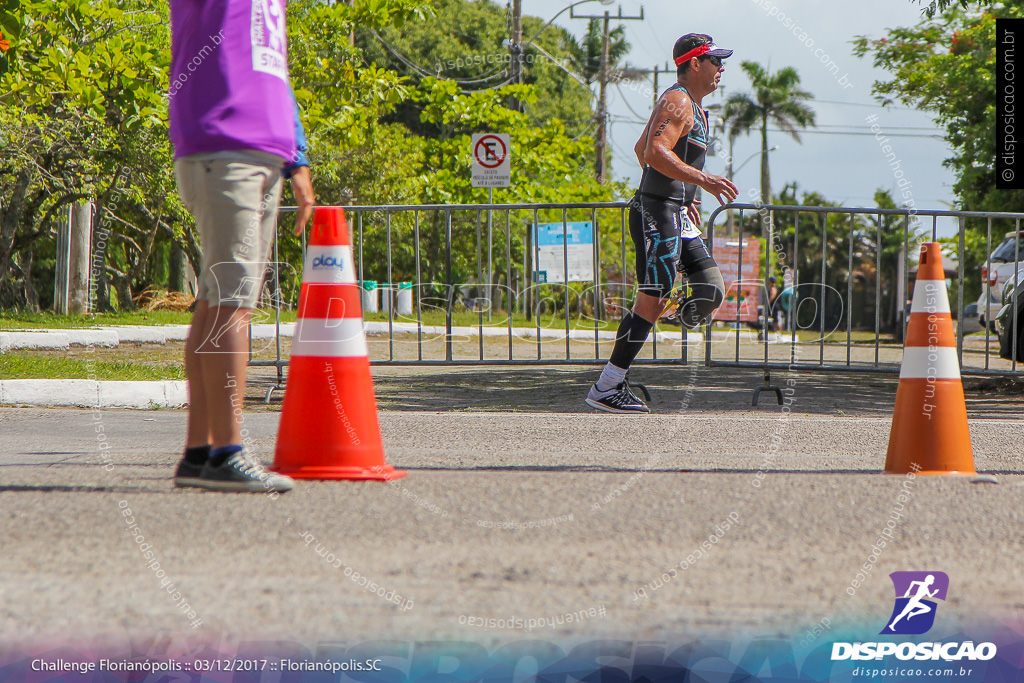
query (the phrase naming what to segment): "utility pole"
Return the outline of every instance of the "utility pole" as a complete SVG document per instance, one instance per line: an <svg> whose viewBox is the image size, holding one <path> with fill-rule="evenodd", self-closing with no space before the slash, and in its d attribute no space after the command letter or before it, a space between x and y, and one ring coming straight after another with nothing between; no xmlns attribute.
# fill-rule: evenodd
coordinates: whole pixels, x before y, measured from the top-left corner
<svg viewBox="0 0 1024 683"><path fill-rule="evenodd" d="M350 31L349 38L350 46L355 46L355 27L354 24ZM350 6L354 6L355 0L344 0L344 3Z"/></svg>
<svg viewBox="0 0 1024 683"><path fill-rule="evenodd" d="M93 206L91 202L85 201L72 204L70 232L69 265L68 275L69 283L69 294L67 302L67 312L72 315L84 315L90 313L91 242L93 214Z"/></svg>
<svg viewBox="0 0 1024 683"><path fill-rule="evenodd" d="M579 15L570 10L570 18L583 19L598 19L603 21L603 35L601 65L599 77L599 93L598 110L596 116L598 128L595 144L595 174L599 183L604 184L606 171L608 142L607 137L608 122L607 107L607 86L610 80L610 22L613 18L620 21L631 20L645 20L642 6L639 16L625 16L619 6L617 16L612 17L607 10L601 15Z"/></svg>
<svg viewBox="0 0 1024 683"><path fill-rule="evenodd" d="M671 68L667 65L661 66L656 65L653 69L640 70L638 69L631 70L631 73L647 76L652 76L653 93L652 98L652 107L656 107L657 103L660 98L660 75L670 75L675 73L675 69Z"/></svg>
<svg viewBox="0 0 1024 683"><path fill-rule="evenodd" d="M660 70L657 65L653 70L653 106L656 108L659 97L659 78Z"/></svg>
<svg viewBox="0 0 1024 683"><path fill-rule="evenodd" d="M522 27L522 0L513 0L512 19L512 40L510 46L510 80L512 85L518 85L522 83L522 59L523 49L522 42L523 38ZM521 111L521 103L514 96L511 101L511 110Z"/></svg>
<svg viewBox="0 0 1024 683"><path fill-rule="evenodd" d="M599 78L600 84L598 110L597 114L598 126L595 149L595 175L600 184L605 184L605 167L607 160L607 92L610 49L610 13L606 10L603 15L603 35L601 65Z"/></svg>

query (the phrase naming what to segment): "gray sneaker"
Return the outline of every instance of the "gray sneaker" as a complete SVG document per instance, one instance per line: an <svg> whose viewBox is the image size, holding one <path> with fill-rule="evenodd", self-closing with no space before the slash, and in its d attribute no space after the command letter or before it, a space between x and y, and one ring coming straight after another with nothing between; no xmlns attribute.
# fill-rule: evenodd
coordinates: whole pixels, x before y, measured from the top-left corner
<svg viewBox="0 0 1024 683"><path fill-rule="evenodd" d="M173 481L176 487L202 487L200 479L203 468L203 465L190 464L184 457L177 466Z"/></svg>
<svg viewBox="0 0 1024 683"><path fill-rule="evenodd" d="M263 466L243 450L230 456L221 466L214 466L208 461L203 467L199 479L195 481L194 485L204 489L220 491L265 493L274 492L287 492L293 488L294 482L290 477L267 472Z"/></svg>

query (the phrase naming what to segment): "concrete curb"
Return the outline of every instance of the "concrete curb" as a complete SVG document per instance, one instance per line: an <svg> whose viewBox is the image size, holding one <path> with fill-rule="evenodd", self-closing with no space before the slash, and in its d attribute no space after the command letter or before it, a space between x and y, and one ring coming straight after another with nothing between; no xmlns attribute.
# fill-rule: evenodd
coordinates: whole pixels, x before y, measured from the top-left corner
<svg viewBox="0 0 1024 683"><path fill-rule="evenodd" d="M187 404L187 386L185 381L102 381L75 379L52 380L48 379L15 379L0 381L0 405L62 406L67 407L147 409L162 408L178 408Z"/></svg>
<svg viewBox="0 0 1024 683"><path fill-rule="evenodd" d="M170 326L112 326L108 327L59 330L13 330L0 333L0 353L15 349L66 350L71 346L97 346L116 349L120 343L140 343L163 344L172 341L185 341L190 328L187 324ZM365 334L375 336L388 334L390 329L399 334L418 334L417 323L401 322L374 322L363 323ZM504 326L461 326L452 328L452 335L461 338L476 338L482 331L483 337L506 338L510 331ZM253 340L274 340L277 328L274 323L259 323L251 326ZM563 340L566 336L565 328L540 328L540 338L547 340ZM682 342L682 332L677 330L660 330L657 334L658 342ZM591 341L596 337L593 330L575 329L568 332L569 339ZM535 339L538 332L537 328L512 328L513 337L521 339ZM421 332L424 337L443 337L446 333L444 326L423 326ZM297 323L280 323L281 338L293 338ZM687 344L702 344L706 338L703 332L692 331L687 334ZM733 339L738 332L730 330L712 332L712 340ZM611 330L597 331L597 340L614 341L617 332ZM757 333L750 330L740 330L740 340L757 341Z"/></svg>
<svg viewBox="0 0 1024 683"><path fill-rule="evenodd" d="M509 328L492 326L474 327L452 327L452 336L460 338L475 338L482 332L484 337L508 338ZM385 322L364 322L364 328L366 335L386 335L389 331L389 324ZM540 328L540 338L547 340L562 340L566 338L566 330L562 328ZM595 337L595 330L575 329L569 331L568 337L573 340L592 341ZM537 338L537 328L512 328L512 337L529 340ZM659 342L682 342L682 333L678 331L658 331L657 336ZM416 334L418 329L415 323L396 323L391 326L395 333L406 334ZM436 338L445 336L446 330L441 326L422 326L422 336ZM687 344L700 344L704 342L704 333L690 331L687 335ZM615 341L616 331L597 331L597 339L604 341ZM720 333L731 337L733 333ZM712 333L717 337L718 333Z"/></svg>
<svg viewBox="0 0 1024 683"><path fill-rule="evenodd" d="M120 343L142 343L165 344L169 341L182 341L187 338L189 326L180 325L178 326L120 326L107 328L116 332Z"/></svg>
<svg viewBox="0 0 1024 683"><path fill-rule="evenodd" d="M0 354L16 349L37 350L69 350L71 340L70 335L63 331L49 330L39 331L16 331L0 332Z"/></svg>
<svg viewBox="0 0 1024 683"><path fill-rule="evenodd" d="M116 330L108 328L101 328L97 329L91 329L75 330L73 334L69 331L68 335L72 346L89 346L107 348L118 348L120 341L120 337Z"/></svg>
<svg viewBox="0 0 1024 683"><path fill-rule="evenodd" d="M26 405L46 407L118 408L131 409L177 408L188 405L187 383L183 381L101 381L77 379L0 379L0 405L11 406ZM102 328L55 330L13 330L0 332L0 353L14 349L37 350L67 350L72 346L96 346L115 349L122 343L165 344L169 341L181 341L187 338L189 325L170 326L113 326ZM365 335L387 335L390 329L399 334L418 334L418 324L403 322L364 322ZM474 338L482 333L486 337L508 337L508 327L486 327L454 327L451 334L458 338ZM273 340L278 329L275 324L260 323L252 326L253 340ZM543 328L539 330L542 340L562 340L567 336L564 328ZM683 334L679 331L658 331L658 343L681 343ZM569 330L569 339L588 341L595 339L594 330ZM513 337L521 339L536 339L537 328L512 328ZM423 326L423 337L444 337L446 330L440 326ZM283 338L294 337L296 323L280 323L280 333ZM705 338L702 332L688 332L687 345L703 344ZM712 334L713 339L734 339L735 331L717 331ZM614 341L616 333L612 331L598 331L597 338L602 341ZM741 339L748 337L756 340L756 333L740 330Z"/></svg>

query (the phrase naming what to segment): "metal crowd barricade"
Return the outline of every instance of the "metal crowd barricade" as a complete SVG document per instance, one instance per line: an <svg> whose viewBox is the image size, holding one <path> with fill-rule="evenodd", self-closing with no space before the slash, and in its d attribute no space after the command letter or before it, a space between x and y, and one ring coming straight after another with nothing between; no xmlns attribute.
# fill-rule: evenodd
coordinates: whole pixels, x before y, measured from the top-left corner
<svg viewBox="0 0 1024 683"><path fill-rule="evenodd" d="M762 368L766 377L763 389L778 390L769 382L772 369L808 369L898 373L908 316L906 312L912 290L910 280L912 259L921 241L939 241L939 219L956 220L956 283L950 299L957 322L957 347L964 375L1009 375L1017 372L1017 361L999 359L997 339L987 327L983 336L973 335L965 346L965 309L970 302L964 300L965 278L981 278L981 270L966 271L966 240L971 222L976 236L984 226L989 254L994 229L1007 228L1019 233L1023 213L1002 213L901 209L733 204L715 209L707 223L708 243L713 255L716 242L753 236L765 240L759 284L767 289L769 275L789 270L792 274L793 296L786 329L775 335L764 320L758 345L742 344L739 331L729 344L710 343L705 346L705 365ZM873 293L873 302L865 301L873 312L868 339L854 340L855 288L862 299ZM882 321L883 291L889 301L894 295L900 311L892 341L883 342L885 329ZM731 235L721 219L730 212L738 214L736 235ZM883 255L890 264L895 247L897 273L885 272ZM801 307L810 304L811 312L805 325L800 324ZM842 263L846 274L830 272L830 264ZM829 312L840 306L841 316L831 315L834 325L829 323ZM886 283L898 292L884 292ZM754 214L753 225L743 219Z"/></svg>
<svg viewBox="0 0 1024 683"><path fill-rule="evenodd" d="M620 312L631 305L634 294L632 247L628 248L627 202L594 203L346 206L359 280L383 279L389 293L386 319L367 323L374 365L546 365L604 363L610 353ZM965 270L966 227L973 220L986 229L990 252L993 230L1020 229L1021 214L831 207L734 204L716 209L707 221L707 241L713 255L722 239L753 237L763 240L763 262L758 285L767 285L767 275L788 266L796 275L794 313L809 305L820 310L804 328L794 324L780 337L766 331L758 341L736 320L706 326L702 337L662 326L638 364L684 364L701 360L688 345L704 341L703 363L765 369L792 368L878 372L898 372L906 317L902 309L894 341L884 341L883 300L902 302L910 297L910 264L919 238L936 239L939 219L957 221L959 263L955 297L958 320L963 320L965 277L981 277ZM534 282L542 247L533 242L531 227L540 223L561 224L561 273L570 273L569 225L582 220L593 224L593 280L586 282ZM296 305L301 263L284 264L275 243L271 285L274 327L272 360L251 358L252 366L275 367L280 386L287 361L282 344L282 308ZM999 375L1017 372L1017 362L998 359L998 340L987 330L981 343L973 336L966 348L962 324L958 330L958 349L965 374ZM399 314L397 280L411 283L413 311ZM727 210L739 215L737 235L726 235L720 221ZM845 252L845 275L832 272L829 255ZM286 303L281 278L283 265L291 267L291 290ZM855 320L854 305L873 310L873 321ZM832 330L824 313L838 305L842 312ZM753 213L757 218L756 228L746 219Z"/></svg>
<svg viewBox="0 0 1024 683"><path fill-rule="evenodd" d="M345 206L352 241L358 281L385 280L385 288L395 287L397 281L411 282L413 310L408 316L397 313L397 291L389 291L386 320L367 322L372 359L375 365L543 365L604 363L610 352L621 311L631 305L634 294L634 264L627 226L628 202L592 203ZM585 282L533 282L543 247L533 242L531 226L541 223L561 225L561 273L570 273L571 259L569 231L574 222L591 222L593 279ZM273 360L250 359L255 367L276 367L280 386L288 359L282 356L281 307L297 304L298 287L294 285L288 303L281 294L281 260L276 243L270 281L276 334ZM655 338L642 363L687 363L690 338L676 328L668 328ZM293 276L302 270L300 264L291 264ZM282 213L294 212L294 207L282 207Z"/></svg>

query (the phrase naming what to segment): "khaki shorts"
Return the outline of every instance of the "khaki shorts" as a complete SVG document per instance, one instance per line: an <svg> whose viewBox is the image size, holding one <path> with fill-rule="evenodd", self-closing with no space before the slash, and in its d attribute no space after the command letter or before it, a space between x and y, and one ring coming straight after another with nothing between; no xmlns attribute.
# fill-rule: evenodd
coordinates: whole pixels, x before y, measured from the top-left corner
<svg viewBox="0 0 1024 683"><path fill-rule="evenodd" d="M196 221L202 252L202 265L196 299L208 301L211 307L224 306L254 308L259 298L274 239L278 206L282 187L281 172L282 161L271 155L244 151L238 152L190 155L176 160L175 169L180 193L184 202Z"/></svg>

